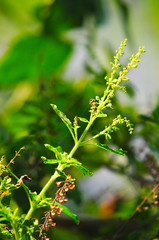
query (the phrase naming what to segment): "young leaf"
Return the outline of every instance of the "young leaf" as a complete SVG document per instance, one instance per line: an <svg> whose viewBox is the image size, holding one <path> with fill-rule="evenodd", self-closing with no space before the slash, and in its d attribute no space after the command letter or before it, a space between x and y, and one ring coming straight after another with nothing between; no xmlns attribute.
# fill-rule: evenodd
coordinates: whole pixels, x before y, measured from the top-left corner
<svg viewBox="0 0 159 240"><path fill-rule="evenodd" d="M37 207L40 207L38 208L43 207L47 207L45 206L49 207L52 203L52 198L43 197L41 201L39 203Z"/></svg>
<svg viewBox="0 0 159 240"><path fill-rule="evenodd" d="M83 164L74 158L69 158L71 159L66 159L65 161L65 159L61 161L61 164L67 164L67 166L70 165L71 167L72 164L76 164L80 165Z"/></svg>
<svg viewBox="0 0 159 240"><path fill-rule="evenodd" d="M71 163L79 164L77 165L82 165L82 163L77 160L78 159L72 158L70 160Z"/></svg>
<svg viewBox="0 0 159 240"><path fill-rule="evenodd" d="M82 122L90 122L85 118L78 117L78 119Z"/></svg>
<svg viewBox="0 0 159 240"><path fill-rule="evenodd" d="M105 137L108 142L110 142L111 138L111 135L107 133L105 133Z"/></svg>
<svg viewBox="0 0 159 240"><path fill-rule="evenodd" d="M67 207L60 204L61 203L56 202L56 203L59 207L63 209L63 212L74 220L76 224L79 224L79 221L76 214L73 214Z"/></svg>
<svg viewBox="0 0 159 240"><path fill-rule="evenodd" d="M71 122L64 113L59 110L56 105L52 104L51 105L52 107L57 114L62 120L65 124L69 130L74 140L75 138L73 131L72 132L73 127Z"/></svg>
<svg viewBox="0 0 159 240"><path fill-rule="evenodd" d="M111 149L108 145L99 143L95 144L92 145L94 145L105 150L118 154L123 155L125 155L126 151L123 151L121 148L116 150Z"/></svg>
<svg viewBox="0 0 159 240"><path fill-rule="evenodd" d="M61 147L60 146L56 147L56 148L48 144L45 144L45 147L51 151L53 151L55 154L57 159L59 160L63 159L61 157L61 155L63 152Z"/></svg>
<svg viewBox="0 0 159 240"><path fill-rule="evenodd" d="M37 192L32 192L29 190L30 197L31 197L33 201L36 201L37 195L38 197Z"/></svg>
<svg viewBox="0 0 159 240"><path fill-rule="evenodd" d="M46 159L45 157L41 156L42 161L43 159L44 164L55 164L59 162L61 160L53 159Z"/></svg>

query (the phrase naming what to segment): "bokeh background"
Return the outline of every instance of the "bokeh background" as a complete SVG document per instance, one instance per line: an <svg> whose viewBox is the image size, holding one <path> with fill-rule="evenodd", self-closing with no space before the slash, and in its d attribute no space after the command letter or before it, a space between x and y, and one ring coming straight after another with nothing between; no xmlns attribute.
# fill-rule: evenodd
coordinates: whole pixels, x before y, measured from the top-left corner
<svg viewBox="0 0 159 240"><path fill-rule="evenodd" d="M44 148L44 144L48 143L54 146L62 145L66 152L72 148L73 143L68 131L58 117L51 108L50 103L55 103L72 121L75 116L87 117L89 113L89 100L97 95L101 95L105 87L104 76L110 73L111 68L110 63L116 50L122 41L127 38L128 42L122 62L124 66L132 53L136 53L139 46L145 46L146 51L138 68L129 73L130 81L127 85L127 94L119 93L115 96L113 110L109 112L107 121L111 122L119 113L129 118L134 125L134 132L131 137L125 128L112 136L111 146L120 147L127 151L126 156L122 157L89 147L79 150L76 157L94 173L94 177L86 177L76 170L72 169L68 170L77 180L76 190L70 195L70 199L67 205L72 211L79 214L80 223L78 227L64 215L57 219L57 228L49 235L58 240L72 238L76 240L93 239L113 239L113 235L119 226L118 219L125 221L130 217L139 202L158 180L159 132L159 104L158 100L159 92L158 74L159 64L158 58L159 54L159 0L54 0L13 0L0 0L0 155L5 154L8 161L12 158L16 150L25 145L25 150L13 167L18 176L27 173L33 180L28 185L32 191L39 191L55 169L42 165L41 156L49 156L49 152ZM116 237L118 239L157 239L158 207L142 214ZM14 194L14 205L20 204L22 211L27 212L28 204L25 200L25 195L21 189ZM90 135L97 132L108 123L101 119L92 130ZM47 194L51 197L57 189L53 186ZM41 218L43 214L43 210L35 214Z"/></svg>

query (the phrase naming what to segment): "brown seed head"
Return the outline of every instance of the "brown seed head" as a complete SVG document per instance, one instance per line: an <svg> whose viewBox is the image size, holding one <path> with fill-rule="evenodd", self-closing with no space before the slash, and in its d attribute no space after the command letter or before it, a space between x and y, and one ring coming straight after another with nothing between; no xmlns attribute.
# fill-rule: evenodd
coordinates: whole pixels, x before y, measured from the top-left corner
<svg viewBox="0 0 159 240"><path fill-rule="evenodd" d="M51 217L50 216L48 220L50 224L51 225L52 225L53 221Z"/></svg>
<svg viewBox="0 0 159 240"><path fill-rule="evenodd" d="M63 190L65 190L65 192L69 191L69 188L67 187Z"/></svg>
<svg viewBox="0 0 159 240"><path fill-rule="evenodd" d="M153 204L156 205L158 204L158 201L154 201Z"/></svg>
<svg viewBox="0 0 159 240"><path fill-rule="evenodd" d="M49 229L49 224L45 224L47 225L45 227L47 232Z"/></svg>
<svg viewBox="0 0 159 240"><path fill-rule="evenodd" d="M57 187L60 187L62 185L62 181L58 181L57 183L56 181Z"/></svg>
<svg viewBox="0 0 159 240"><path fill-rule="evenodd" d="M62 195L63 197L63 192L61 190L59 193L60 198Z"/></svg>
<svg viewBox="0 0 159 240"><path fill-rule="evenodd" d="M59 200L59 203L63 203L64 201L63 197L62 199L61 197Z"/></svg>
<svg viewBox="0 0 159 240"><path fill-rule="evenodd" d="M157 199L158 195L154 194L153 193L153 198L154 200Z"/></svg>
<svg viewBox="0 0 159 240"><path fill-rule="evenodd" d="M54 205L51 205L51 211L54 211L55 207Z"/></svg>
<svg viewBox="0 0 159 240"><path fill-rule="evenodd" d="M55 221L54 223L53 221L52 226L55 227L56 225Z"/></svg>
<svg viewBox="0 0 159 240"><path fill-rule="evenodd" d="M145 211L149 210L148 209L148 206L146 206L142 209Z"/></svg>
<svg viewBox="0 0 159 240"><path fill-rule="evenodd" d="M94 104L95 100L96 99L90 99L90 100L89 104L92 105Z"/></svg>
<svg viewBox="0 0 159 240"><path fill-rule="evenodd" d="M67 176L66 180L70 180L71 179L71 175L70 174L68 175Z"/></svg>
<svg viewBox="0 0 159 240"><path fill-rule="evenodd" d="M51 216L54 217L55 216L55 212L51 211Z"/></svg>
<svg viewBox="0 0 159 240"><path fill-rule="evenodd" d="M75 184L73 183L71 183L69 187L70 190L73 190L75 188Z"/></svg>

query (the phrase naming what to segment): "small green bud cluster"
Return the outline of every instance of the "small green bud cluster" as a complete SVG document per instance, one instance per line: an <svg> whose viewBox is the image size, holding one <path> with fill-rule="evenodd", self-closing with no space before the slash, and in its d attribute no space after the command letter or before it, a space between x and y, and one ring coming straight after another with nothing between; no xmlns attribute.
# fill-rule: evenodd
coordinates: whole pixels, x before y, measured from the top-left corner
<svg viewBox="0 0 159 240"><path fill-rule="evenodd" d="M127 39L126 39L122 42L121 43L119 49L120 50L116 50L116 55L114 57L114 62L109 63L112 65L112 70L110 78L106 77L108 76L105 77L106 83L109 87L110 84L112 87L112 84L116 84L118 79L114 79L115 74L119 67L122 67L122 64L119 63L119 58L124 55L123 49L125 45L126 46Z"/></svg>
<svg viewBox="0 0 159 240"><path fill-rule="evenodd" d="M122 81L128 81L129 79L130 78L126 77L126 73L127 75L129 71L131 68L137 68L138 66L139 61L140 63L140 59L138 59L141 55L141 54L145 52L144 47L139 47L139 50L137 54L135 55L136 54L132 54L132 56L130 58L130 64L129 62L127 66L123 68L123 71L120 71L119 74L119 79L120 83Z"/></svg>
<svg viewBox="0 0 159 240"><path fill-rule="evenodd" d="M97 95L95 101L94 98L92 102L92 99L90 103L92 106L90 111L92 115L94 113L95 117L98 117L98 114L101 114L101 111L112 106L111 103L112 105L111 101L114 96L115 91L118 89L120 89L126 92L125 86L120 86L121 81L127 81L130 79L126 76L131 68L135 68L139 65L138 64L140 61L139 56L140 58L141 54L145 52L144 47L139 47L139 49L136 55L134 54L130 57L130 61L126 67L122 67L124 68L122 70L118 72L118 69L123 66L119 63L119 58L124 55L123 49L126 45L127 39L126 39L122 42L121 43L119 48L116 52L116 56L114 56L114 61L115 62L111 63L112 67L112 71L110 77L106 76L105 78L106 82L106 91L105 89L104 94L100 99Z"/></svg>
<svg viewBox="0 0 159 240"><path fill-rule="evenodd" d="M121 124L125 123L127 128L128 128L129 133L132 134L133 130L133 126L130 122L126 117L122 118L121 115L118 115L117 118L116 117L113 121L113 125L112 123L113 126L117 124Z"/></svg>
<svg viewBox="0 0 159 240"><path fill-rule="evenodd" d="M115 71L120 67L123 66L119 63L117 62L119 62L119 58L124 55L123 49L126 45L127 39L125 39L125 40L121 42L119 49L120 50L116 50L116 55L114 57L114 62L109 63L112 65L112 69L113 71L111 75L111 76L114 75ZM107 79L107 77L104 78Z"/></svg>
<svg viewBox="0 0 159 240"><path fill-rule="evenodd" d="M121 115L119 115L113 120L112 124L107 127L104 128L106 129L101 132L102 134L100 135L105 135L107 141L110 141L111 140L111 136L110 134L119 130L120 129L116 126L119 124L121 125L125 123L127 128L128 128L129 133L132 134L133 130L133 129L132 125L133 126L130 122L126 117L122 118Z"/></svg>

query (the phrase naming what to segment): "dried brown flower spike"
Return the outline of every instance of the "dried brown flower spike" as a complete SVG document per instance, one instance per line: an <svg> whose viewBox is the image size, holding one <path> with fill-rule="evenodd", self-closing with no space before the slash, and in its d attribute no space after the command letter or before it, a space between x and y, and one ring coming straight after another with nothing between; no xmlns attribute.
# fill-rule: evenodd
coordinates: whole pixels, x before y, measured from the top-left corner
<svg viewBox="0 0 159 240"><path fill-rule="evenodd" d="M45 213L45 220L43 224L40 229L40 231L39 238L40 236L42 240L50 240L43 233L44 230L48 231L50 227L55 227L56 225L57 224L53 221L56 214L57 215L59 216L63 210L63 208L60 208L58 205L58 201L60 204L68 201L69 200L65 197L66 193L70 190L73 190L75 187L74 179L71 179L71 175L67 175L66 180L64 181L57 181L56 183L59 188L56 193L52 203L49 211Z"/></svg>

